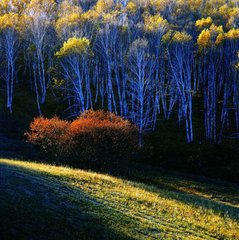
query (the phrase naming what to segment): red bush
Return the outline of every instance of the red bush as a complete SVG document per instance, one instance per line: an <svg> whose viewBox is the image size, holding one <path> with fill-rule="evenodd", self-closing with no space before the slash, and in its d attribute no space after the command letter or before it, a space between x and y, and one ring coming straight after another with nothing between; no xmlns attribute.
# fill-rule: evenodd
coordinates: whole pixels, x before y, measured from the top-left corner
<svg viewBox="0 0 239 240"><path fill-rule="evenodd" d="M85 159L92 160L97 160L103 162L107 161L110 159L128 158L135 149L137 145L137 131L135 126L134 126L128 121L112 113L104 111L94 111L90 110L87 111L74 121L70 125L70 132L72 136L72 143L75 147L76 150L78 148L84 150L79 152L81 156Z"/></svg>
<svg viewBox="0 0 239 240"><path fill-rule="evenodd" d="M26 133L26 136L29 141L34 144L39 146L44 150L58 156L66 152L67 147L66 149L67 144L69 141L68 136L69 126L69 122L62 120L58 119L60 118L55 117L51 119L47 119L42 117L39 117L34 119L34 120L30 125L30 131Z"/></svg>
<svg viewBox="0 0 239 240"><path fill-rule="evenodd" d="M82 115L72 122L63 121L56 117L52 119L36 118L30 127L30 132L26 134L30 142L40 146L47 151L55 153L55 155L65 155L69 154L73 159L82 160L88 160L88 162L93 162L101 165L112 164L114 160L120 161L123 165L123 161L128 159L136 149L137 143L137 128L128 121L112 113L104 111L96 111L90 110L84 112Z"/></svg>

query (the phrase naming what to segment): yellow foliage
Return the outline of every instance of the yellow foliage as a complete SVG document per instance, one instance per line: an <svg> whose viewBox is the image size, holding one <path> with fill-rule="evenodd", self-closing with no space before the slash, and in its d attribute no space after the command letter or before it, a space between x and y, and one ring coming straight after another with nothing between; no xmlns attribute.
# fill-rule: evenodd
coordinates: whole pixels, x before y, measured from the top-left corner
<svg viewBox="0 0 239 240"><path fill-rule="evenodd" d="M229 5L227 4L225 4L219 8L219 12L222 17L227 20L227 27L234 26L235 19L239 17L239 8L237 7L229 7Z"/></svg>
<svg viewBox="0 0 239 240"><path fill-rule="evenodd" d="M171 30L167 31L162 37L162 41L165 42L163 43L170 42L172 38L173 32L174 31Z"/></svg>
<svg viewBox="0 0 239 240"><path fill-rule="evenodd" d="M226 19L232 17L237 17L239 14L239 8L233 7L232 8L227 5L229 4L225 4L219 8L219 13Z"/></svg>
<svg viewBox="0 0 239 240"><path fill-rule="evenodd" d="M99 13L105 12L111 9L113 5L113 1L111 0L98 0L95 6L95 10Z"/></svg>
<svg viewBox="0 0 239 240"><path fill-rule="evenodd" d="M137 11L137 7L135 3L131 1L129 1L126 7L126 11L128 11L130 13L135 13Z"/></svg>
<svg viewBox="0 0 239 240"><path fill-rule="evenodd" d="M67 21L68 24L70 25L74 25L78 23L81 18L81 15L78 13L72 13L72 14L68 16Z"/></svg>
<svg viewBox="0 0 239 240"><path fill-rule="evenodd" d="M149 5L152 7L158 12L165 10L166 7L170 4L171 0L159 0L161 1L157 0L149 0Z"/></svg>
<svg viewBox="0 0 239 240"><path fill-rule="evenodd" d="M213 21L211 17L206 17L208 18L203 18L199 20L196 21L195 26L199 28L201 28L209 26L213 23Z"/></svg>
<svg viewBox="0 0 239 240"><path fill-rule="evenodd" d="M1 0L0 3L0 14L6 14L11 12L15 13L22 14L27 5L28 4L29 4L31 0L10 0L12 1L6 0Z"/></svg>
<svg viewBox="0 0 239 240"><path fill-rule="evenodd" d="M228 10L229 8L227 4L225 4L219 8L219 13L225 18L229 17L228 16Z"/></svg>
<svg viewBox="0 0 239 240"><path fill-rule="evenodd" d="M202 6L204 1L202 0L189 0L190 9L194 11L198 11L198 9Z"/></svg>
<svg viewBox="0 0 239 240"><path fill-rule="evenodd" d="M56 79L54 78L51 85L52 85L53 88L58 88L62 87L65 83L65 80L61 79Z"/></svg>
<svg viewBox="0 0 239 240"><path fill-rule="evenodd" d="M183 43L191 41L192 39L191 35L187 34L186 32L182 32L176 31L172 38L173 43L174 42Z"/></svg>
<svg viewBox="0 0 239 240"><path fill-rule="evenodd" d="M17 23L18 15L14 13L8 13L10 14L5 14L1 16L0 17L0 28L1 30L9 28L15 28L15 23Z"/></svg>
<svg viewBox="0 0 239 240"><path fill-rule="evenodd" d="M0 17L0 30L9 29L13 29L19 31L21 31L23 26L22 21L23 23L24 17L25 16L19 16L18 14L14 13L8 13L1 16Z"/></svg>
<svg viewBox="0 0 239 240"><path fill-rule="evenodd" d="M211 33L209 29L204 29L199 35L197 40L197 44L198 44L200 48L204 48L209 46L210 45Z"/></svg>
<svg viewBox="0 0 239 240"><path fill-rule="evenodd" d="M205 2L205 3L203 11L206 14L210 14L211 16L213 15L217 15L218 13L218 9L225 4L225 0L208 0L206 1Z"/></svg>
<svg viewBox="0 0 239 240"><path fill-rule="evenodd" d="M26 8L29 15L36 14L40 15L43 12L47 14L49 16L51 16L55 10L56 6L55 0L31 0L29 4L27 6L27 8Z"/></svg>
<svg viewBox="0 0 239 240"><path fill-rule="evenodd" d="M226 25L228 28L236 26L235 25L235 19L236 21L235 17L230 17L228 20Z"/></svg>
<svg viewBox="0 0 239 240"><path fill-rule="evenodd" d="M182 7L186 8L185 7L189 10L187 11L192 11L194 12L198 10L202 5L203 4L203 0L186 0L188 1L182 0L178 0L177 2L178 6L182 8Z"/></svg>
<svg viewBox="0 0 239 240"><path fill-rule="evenodd" d="M2 14L6 13L12 10L10 8L9 1L7 0L1 0L0 3L0 10Z"/></svg>
<svg viewBox="0 0 239 240"><path fill-rule="evenodd" d="M72 13L72 14L64 16L64 17L58 19L55 24L56 30L58 34L61 34L62 32L65 28L69 28L74 27L79 25L82 19L81 20L81 15L78 13Z"/></svg>
<svg viewBox="0 0 239 240"><path fill-rule="evenodd" d="M85 38L86 37L80 38L72 37L74 38L69 38L67 42L64 42L63 46L55 55L58 57L63 57L72 54L81 54L86 52L89 47L90 42L89 39Z"/></svg>
<svg viewBox="0 0 239 240"><path fill-rule="evenodd" d="M214 24L212 24L209 29L211 33L215 35L216 34L223 33L224 32L223 29L222 25L218 26L217 26Z"/></svg>
<svg viewBox="0 0 239 240"><path fill-rule="evenodd" d="M62 2L59 7L58 16L58 17L62 18L61 17L73 14L80 14L82 11L81 7L77 5L77 1L71 1L66 0L62 1Z"/></svg>
<svg viewBox="0 0 239 240"><path fill-rule="evenodd" d="M83 13L82 14L81 16L83 21L93 21L99 18L100 15L101 14L96 11L91 9L91 10L88 11Z"/></svg>
<svg viewBox="0 0 239 240"><path fill-rule="evenodd" d="M200 33L198 37L197 42L199 46L199 48L204 48L214 44L217 46L221 44L225 38L224 30L222 25L218 26L214 24L212 24L209 29L205 29Z"/></svg>
<svg viewBox="0 0 239 240"><path fill-rule="evenodd" d="M117 14L117 12L113 11L115 12L108 13L104 13L102 14L103 20L105 23L111 23L115 22Z"/></svg>
<svg viewBox="0 0 239 240"><path fill-rule="evenodd" d="M158 13L158 15L150 16L145 16L144 19L144 28L145 30L150 32L154 32L162 30L166 30L165 29L167 25L167 20L163 19Z"/></svg>
<svg viewBox="0 0 239 240"><path fill-rule="evenodd" d="M184 31L174 31L170 30L165 34L164 35L163 34L162 41L166 43L167 42L168 42L185 43L190 41L192 40L192 36L188 34Z"/></svg>
<svg viewBox="0 0 239 240"><path fill-rule="evenodd" d="M225 35L223 33L219 33L219 34L216 39L215 43L216 45L220 45L224 40L225 39Z"/></svg>
<svg viewBox="0 0 239 240"><path fill-rule="evenodd" d="M239 28L235 29L235 28L231 29L225 34L225 36L228 40L229 39L239 39Z"/></svg>

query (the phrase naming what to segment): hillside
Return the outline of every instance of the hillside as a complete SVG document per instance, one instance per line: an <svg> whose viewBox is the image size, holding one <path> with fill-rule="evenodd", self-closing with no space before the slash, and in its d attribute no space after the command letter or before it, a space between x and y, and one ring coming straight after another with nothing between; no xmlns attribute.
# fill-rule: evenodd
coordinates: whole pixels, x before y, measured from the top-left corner
<svg viewBox="0 0 239 240"><path fill-rule="evenodd" d="M97 173L69 168L30 162L4 159L0 159L0 189L1 193L0 202L0 235L2 240L9 239L204 239L239 239L239 195L238 186L224 182L211 181L204 179L192 179L178 176L172 173L168 174L157 171L144 170L144 175L135 173L134 181Z"/></svg>

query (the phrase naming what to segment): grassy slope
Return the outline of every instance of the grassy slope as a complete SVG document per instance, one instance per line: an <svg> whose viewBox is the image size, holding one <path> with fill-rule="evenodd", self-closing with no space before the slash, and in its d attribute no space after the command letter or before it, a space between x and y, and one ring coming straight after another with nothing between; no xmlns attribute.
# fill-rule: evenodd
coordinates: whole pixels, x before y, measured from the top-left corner
<svg viewBox="0 0 239 240"><path fill-rule="evenodd" d="M239 197L238 187L226 185L221 187L217 184L179 178L160 174L152 172L151 176L139 174L135 177L135 181L130 181L106 175L63 167L54 166L23 161L0 159L0 227L0 235L4 239L205 239L239 239Z"/></svg>

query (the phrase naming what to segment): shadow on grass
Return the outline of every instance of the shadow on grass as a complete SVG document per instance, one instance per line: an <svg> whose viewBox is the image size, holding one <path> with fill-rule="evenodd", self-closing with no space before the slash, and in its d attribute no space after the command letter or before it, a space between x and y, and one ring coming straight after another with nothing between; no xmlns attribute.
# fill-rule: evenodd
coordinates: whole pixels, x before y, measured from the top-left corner
<svg viewBox="0 0 239 240"><path fill-rule="evenodd" d="M30 171L26 173L27 169L10 165L0 164L0 190L1 194L0 199L0 234L1 240L22 239L39 239L43 240L47 239L107 239L131 239L122 233L119 233L105 224L100 217L94 212L96 208L102 208L95 199L90 198L82 191L72 188L57 180L53 180L43 176L35 171ZM127 219L119 213L117 213L118 219Z"/></svg>

